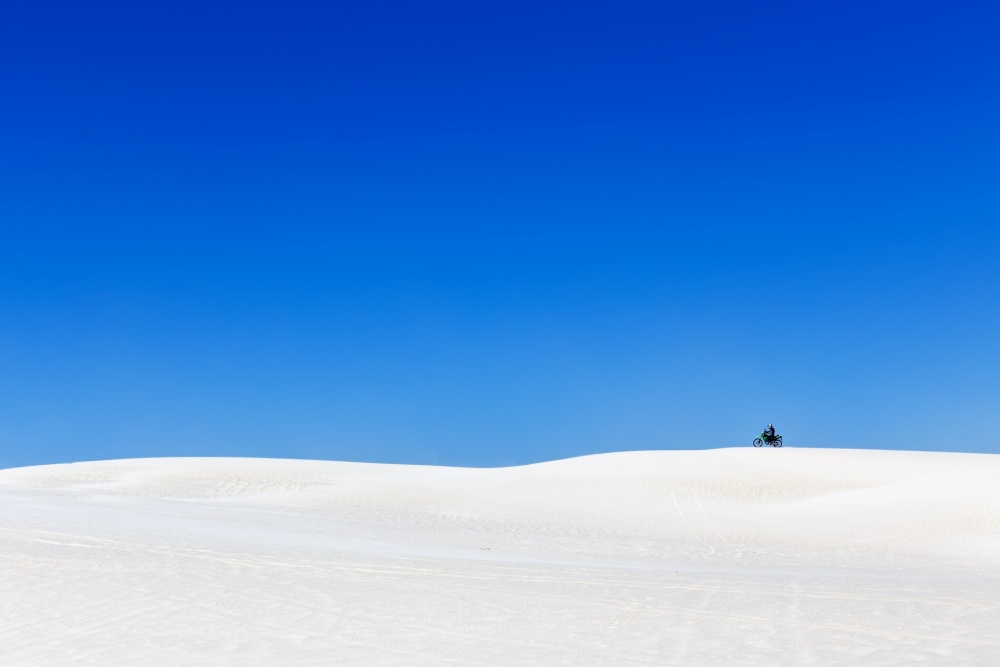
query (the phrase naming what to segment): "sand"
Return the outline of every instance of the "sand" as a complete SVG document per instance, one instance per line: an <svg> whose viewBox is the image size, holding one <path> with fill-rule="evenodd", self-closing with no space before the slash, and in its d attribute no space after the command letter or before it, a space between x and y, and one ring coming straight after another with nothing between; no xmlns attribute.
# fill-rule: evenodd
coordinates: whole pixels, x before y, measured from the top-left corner
<svg viewBox="0 0 1000 667"><path fill-rule="evenodd" d="M614 453L520 467L481 469L237 458L137 459L0 470L0 663L4 665L351 664L462 665L757 665L1000 664L1000 455L809 449L781 448Z"/></svg>

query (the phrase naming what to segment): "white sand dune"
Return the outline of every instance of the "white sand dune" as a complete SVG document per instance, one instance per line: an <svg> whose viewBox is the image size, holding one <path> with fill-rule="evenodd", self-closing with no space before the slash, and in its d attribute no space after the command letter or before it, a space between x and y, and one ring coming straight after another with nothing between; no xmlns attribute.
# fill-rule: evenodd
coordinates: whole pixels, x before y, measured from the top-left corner
<svg viewBox="0 0 1000 667"><path fill-rule="evenodd" d="M514 468L476 469L260 459L139 459L0 470L0 664L176 665L181 664L526 664L824 665L903 664L1000 665L1000 455L803 449L614 453Z"/></svg>

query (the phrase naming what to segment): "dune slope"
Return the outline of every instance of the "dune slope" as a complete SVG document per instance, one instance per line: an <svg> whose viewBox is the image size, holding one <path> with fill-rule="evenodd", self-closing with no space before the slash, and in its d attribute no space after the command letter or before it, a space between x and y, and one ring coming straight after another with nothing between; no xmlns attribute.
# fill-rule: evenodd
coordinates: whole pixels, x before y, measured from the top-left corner
<svg viewBox="0 0 1000 667"><path fill-rule="evenodd" d="M0 470L0 660L1 664L678 664L996 664L1000 649L1000 456L794 448L679 452L625 452L499 470L259 459L139 459Z"/></svg>

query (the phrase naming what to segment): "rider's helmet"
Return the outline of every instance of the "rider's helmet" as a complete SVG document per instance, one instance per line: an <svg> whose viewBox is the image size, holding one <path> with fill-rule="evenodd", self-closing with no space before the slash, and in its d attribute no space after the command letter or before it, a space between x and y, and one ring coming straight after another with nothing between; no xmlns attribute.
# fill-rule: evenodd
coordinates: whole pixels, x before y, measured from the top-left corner
<svg viewBox="0 0 1000 667"><path fill-rule="evenodd" d="M773 428L773 424L770 424L769 422L768 427L769 428Z"/></svg>

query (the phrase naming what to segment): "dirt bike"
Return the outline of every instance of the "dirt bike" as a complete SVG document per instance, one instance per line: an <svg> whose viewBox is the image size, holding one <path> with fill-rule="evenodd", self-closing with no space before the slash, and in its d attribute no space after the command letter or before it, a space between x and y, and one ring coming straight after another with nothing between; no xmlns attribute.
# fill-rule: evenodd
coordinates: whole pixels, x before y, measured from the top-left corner
<svg viewBox="0 0 1000 667"><path fill-rule="evenodd" d="M766 444L776 447L782 447L782 436L778 435L771 437L762 433L760 437L754 439L753 444L754 447L761 447Z"/></svg>

